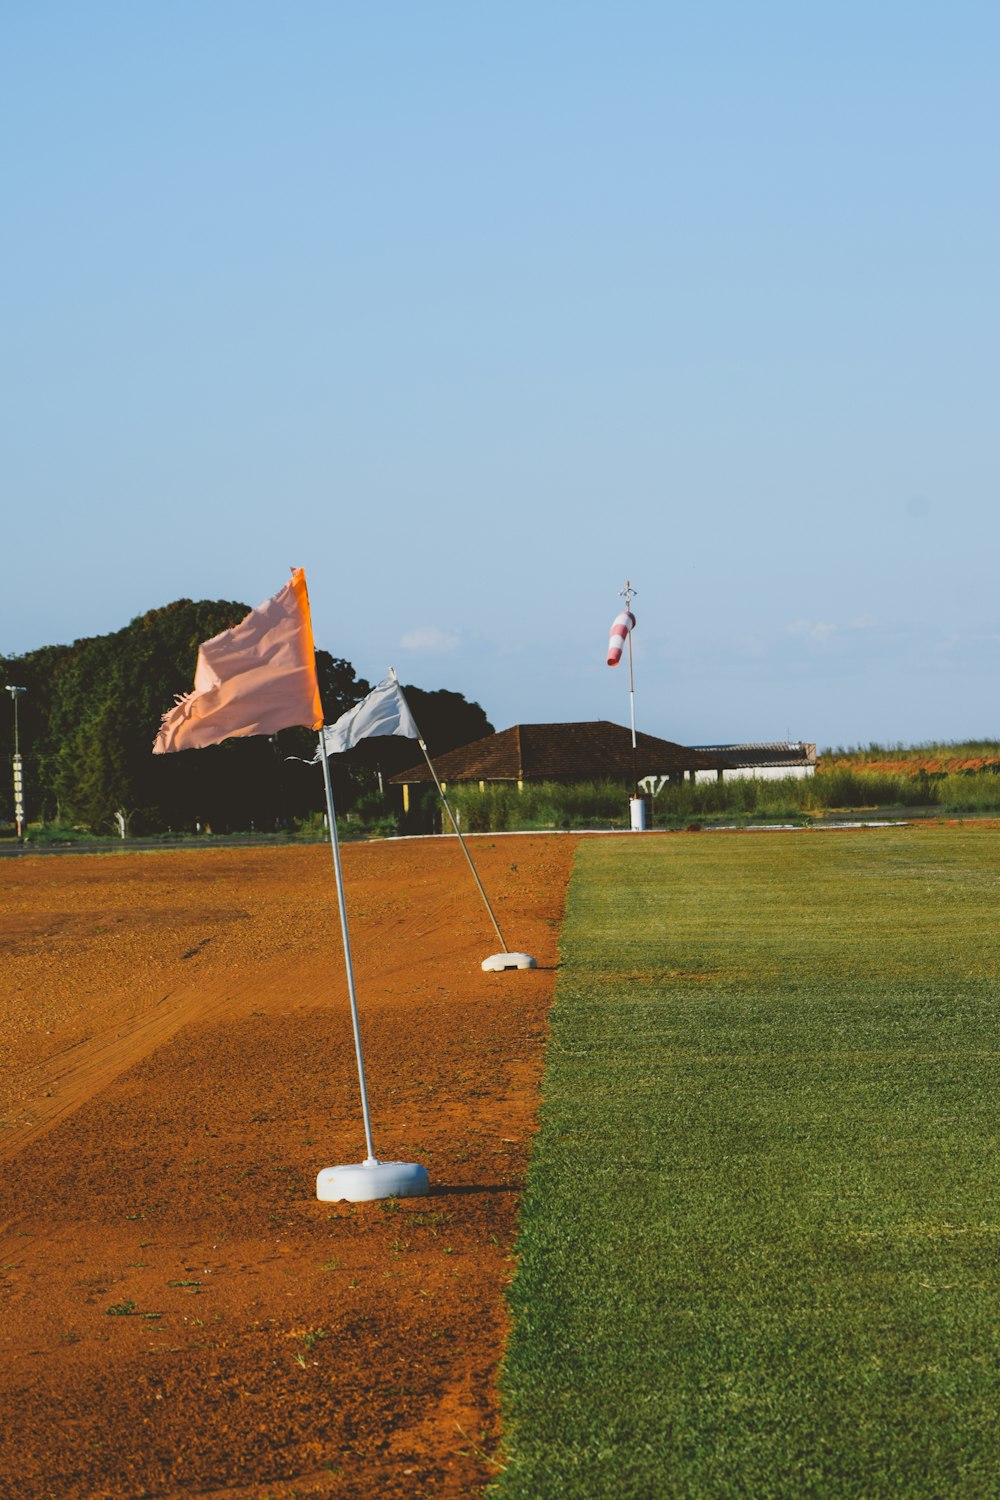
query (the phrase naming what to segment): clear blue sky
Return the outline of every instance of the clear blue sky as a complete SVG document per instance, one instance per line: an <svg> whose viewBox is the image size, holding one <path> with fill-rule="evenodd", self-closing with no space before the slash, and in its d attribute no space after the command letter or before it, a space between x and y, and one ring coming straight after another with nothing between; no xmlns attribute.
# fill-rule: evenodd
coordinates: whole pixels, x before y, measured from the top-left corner
<svg viewBox="0 0 1000 1500"><path fill-rule="evenodd" d="M305 566L318 641L374 681L393 663L404 680L477 698L495 723L628 717L627 675L603 665L608 633L627 576L635 586L638 727L685 743L800 737L828 744L999 735L998 430L1000 211L997 77L1000 10L994 3L591 3L569 0L261 4L240 0L56 3L6 5L0 59L0 178L4 214L0 362L4 507L0 653L106 632L178 597L262 600Z"/></svg>

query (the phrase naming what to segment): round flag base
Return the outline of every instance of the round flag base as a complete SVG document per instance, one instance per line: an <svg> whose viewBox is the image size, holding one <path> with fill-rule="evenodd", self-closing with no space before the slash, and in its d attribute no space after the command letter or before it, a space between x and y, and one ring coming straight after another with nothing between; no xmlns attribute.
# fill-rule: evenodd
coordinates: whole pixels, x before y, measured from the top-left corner
<svg viewBox="0 0 1000 1500"><path fill-rule="evenodd" d="M317 1197L319 1201L371 1201L394 1197L424 1196L430 1191L427 1170L419 1164L370 1160L362 1164L342 1165L322 1169L317 1175Z"/></svg>
<svg viewBox="0 0 1000 1500"><path fill-rule="evenodd" d="M492 955L483 961L481 966L484 971L498 972L510 969L532 969L537 967L536 959L530 955L522 952L505 952Z"/></svg>

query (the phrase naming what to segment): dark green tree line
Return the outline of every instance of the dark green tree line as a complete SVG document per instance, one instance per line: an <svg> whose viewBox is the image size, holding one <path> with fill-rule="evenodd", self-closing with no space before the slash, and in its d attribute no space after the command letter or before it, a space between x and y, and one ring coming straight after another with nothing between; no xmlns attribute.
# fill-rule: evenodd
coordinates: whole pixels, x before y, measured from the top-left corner
<svg viewBox="0 0 1000 1500"><path fill-rule="evenodd" d="M199 644L244 619L249 607L239 601L178 601L139 617L117 632L0 660L3 682L25 687L18 706L28 820L84 827L94 832L113 832L117 813L124 814L133 833L210 828L216 831L281 828L323 807L322 775L310 763L316 736L307 729L288 729L274 736L230 740L216 747L153 757L151 748L162 716L179 696L191 691ZM411 691L416 702L433 699L424 734L438 751L491 731L483 711L457 694ZM337 759L333 770L338 809L345 809L375 782L379 765L395 771L413 762L419 752L413 741L394 741L381 759L365 749ZM349 662L318 649L317 668L326 723L333 721L370 691ZM0 763L9 768L13 747L13 717L9 701L0 716ZM0 819L13 817L12 781L7 774L0 789Z"/></svg>

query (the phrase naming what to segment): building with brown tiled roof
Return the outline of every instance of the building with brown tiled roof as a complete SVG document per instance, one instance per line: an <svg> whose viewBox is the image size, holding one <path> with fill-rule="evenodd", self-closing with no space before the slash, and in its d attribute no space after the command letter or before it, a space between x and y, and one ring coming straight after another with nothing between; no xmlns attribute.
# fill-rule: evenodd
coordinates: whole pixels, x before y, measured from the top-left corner
<svg viewBox="0 0 1000 1500"><path fill-rule="evenodd" d="M680 780L699 771L721 772L732 764L725 756L686 747L637 731L635 753L630 728L605 721L577 723L517 725L436 757L434 765L442 784L504 782L548 781L569 784L613 778L632 785L634 774ZM424 762L389 777L391 783L403 785L404 806L408 806L408 786L432 782L431 773Z"/></svg>

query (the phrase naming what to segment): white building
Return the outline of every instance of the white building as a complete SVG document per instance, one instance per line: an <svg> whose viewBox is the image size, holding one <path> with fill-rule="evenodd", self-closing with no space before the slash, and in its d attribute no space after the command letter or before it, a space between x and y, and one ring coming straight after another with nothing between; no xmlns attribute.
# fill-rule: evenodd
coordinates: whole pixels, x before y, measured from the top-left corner
<svg viewBox="0 0 1000 1500"><path fill-rule="evenodd" d="M703 753L723 756L731 765L718 771L697 770L692 777L697 781L745 779L776 779L811 776L815 773L817 764L816 744L803 742L775 742L771 743L750 743L692 747Z"/></svg>

